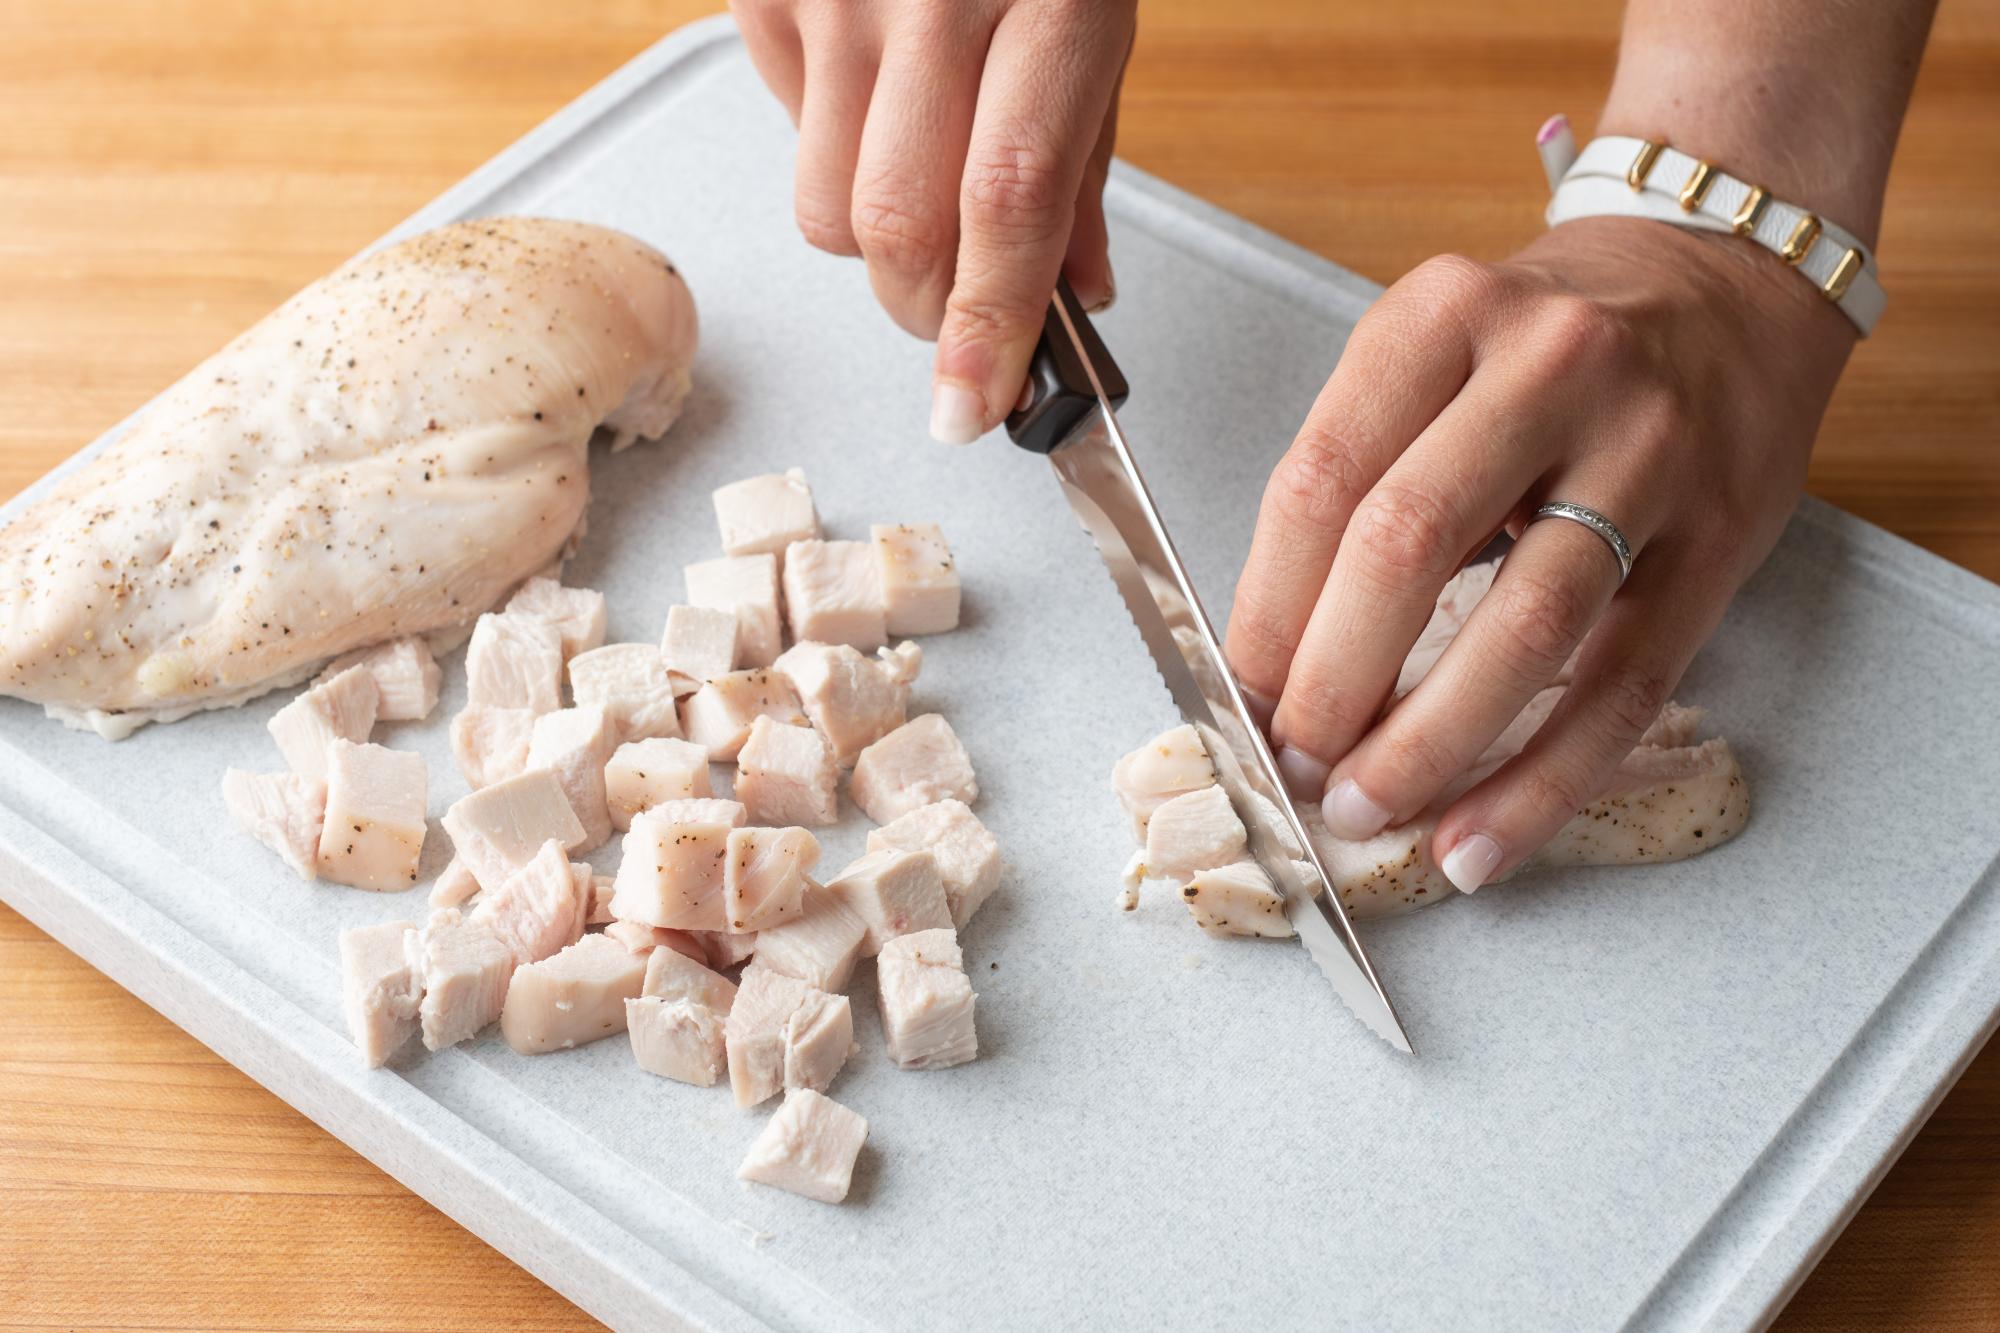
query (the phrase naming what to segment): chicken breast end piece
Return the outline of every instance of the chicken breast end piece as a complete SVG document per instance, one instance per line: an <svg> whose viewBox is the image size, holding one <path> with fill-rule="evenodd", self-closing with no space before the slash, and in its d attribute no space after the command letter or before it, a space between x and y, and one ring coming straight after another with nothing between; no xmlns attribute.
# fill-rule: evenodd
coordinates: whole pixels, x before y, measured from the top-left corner
<svg viewBox="0 0 2000 1333"><path fill-rule="evenodd" d="M1191 724L1182 724L1165 732L1121 758L1114 767L1111 781L1120 802L1132 820L1136 837L1144 841L1148 821L1159 806L1174 797L1216 784L1216 771L1197 732Z"/></svg>
<svg viewBox="0 0 2000 1333"><path fill-rule="evenodd" d="M1246 860L1195 872L1181 889L1182 898L1199 927L1210 934L1289 939L1294 933L1285 912L1285 898L1266 871L1256 861Z"/></svg>

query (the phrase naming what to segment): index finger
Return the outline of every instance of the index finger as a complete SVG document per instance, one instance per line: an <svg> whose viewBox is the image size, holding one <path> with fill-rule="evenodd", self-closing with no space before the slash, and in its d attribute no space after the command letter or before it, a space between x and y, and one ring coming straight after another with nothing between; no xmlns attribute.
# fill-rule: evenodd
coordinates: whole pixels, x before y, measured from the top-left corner
<svg viewBox="0 0 2000 1333"><path fill-rule="evenodd" d="M1125 35L1115 20L1117 6L1029 5L1012 8L996 30L989 47L959 199L961 241L935 362L931 434L944 443L968 443L999 422L1018 397L1069 242L1080 184L1109 106Z"/></svg>

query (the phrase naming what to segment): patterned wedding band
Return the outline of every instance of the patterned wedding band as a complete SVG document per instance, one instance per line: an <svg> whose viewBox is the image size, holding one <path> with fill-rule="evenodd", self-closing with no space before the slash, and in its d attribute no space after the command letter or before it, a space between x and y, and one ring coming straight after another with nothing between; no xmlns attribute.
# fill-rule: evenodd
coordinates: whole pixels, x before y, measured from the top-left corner
<svg viewBox="0 0 2000 1333"><path fill-rule="evenodd" d="M1583 505L1558 501L1542 505L1534 513L1533 520L1553 517L1575 522L1593 531L1609 546L1619 565L1621 586L1630 573L1633 563L1633 555L1630 546L1617 526L1602 514Z"/></svg>

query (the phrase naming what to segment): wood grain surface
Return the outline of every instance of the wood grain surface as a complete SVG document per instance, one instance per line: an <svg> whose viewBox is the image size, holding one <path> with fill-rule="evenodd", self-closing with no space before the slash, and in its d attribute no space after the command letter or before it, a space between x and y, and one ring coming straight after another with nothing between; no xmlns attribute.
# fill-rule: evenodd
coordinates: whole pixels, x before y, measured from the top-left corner
<svg viewBox="0 0 2000 1333"><path fill-rule="evenodd" d="M0 497L12 494L289 295L399 220L671 27L715 5L621 0L0 0ZM0 1326L30 1328L570 1329L592 1321L16 916L0 907ZM1443 249L1497 259L1536 231L1544 194L1528 138L1545 113L1565 109L1586 126L1609 81L1618 6L1596 0L1229 0L1147 0L1127 84L1120 151L1139 165L1379 280ZM1895 171L1880 258L1891 314L1857 354L1828 416L1812 472L1814 492L1988 577L2000 577L2000 133L2000 0L1945 0ZM2000 1315L2000 1052L1987 1052L1971 1069L1802 1289L1779 1323L1785 1329L1996 1329Z"/></svg>

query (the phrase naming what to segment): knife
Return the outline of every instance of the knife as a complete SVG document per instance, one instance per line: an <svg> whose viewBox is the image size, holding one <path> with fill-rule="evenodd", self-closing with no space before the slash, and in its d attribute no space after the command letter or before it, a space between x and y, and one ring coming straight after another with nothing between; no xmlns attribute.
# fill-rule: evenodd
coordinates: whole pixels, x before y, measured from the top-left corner
<svg viewBox="0 0 2000 1333"><path fill-rule="evenodd" d="M1252 855L1285 894L1288 920L1335 991L1369 1029L1406 1054L1413 1049L1281 783L1269 746L1255 722L1131 453L1115 414L1129 389L1066 280L1060 280L1046 317L1023 402L1005 422L1010 436L1021 448L1047 455L1072 509L1094 541L1182 716L1200 734L1228 797L1245 826Z"/></svg>

